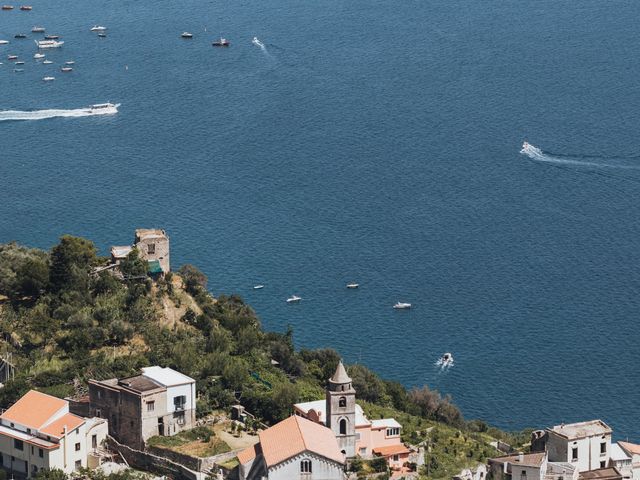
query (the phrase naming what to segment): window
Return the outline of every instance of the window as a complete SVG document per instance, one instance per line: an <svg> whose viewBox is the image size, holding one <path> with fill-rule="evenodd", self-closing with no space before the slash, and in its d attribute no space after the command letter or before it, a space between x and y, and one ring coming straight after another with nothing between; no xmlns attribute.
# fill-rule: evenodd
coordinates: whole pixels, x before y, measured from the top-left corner
<svg viewBox="0 0 640 480"><path fill-rule="evenodd" d="M155 407L155 401L149 401L147 404L147 411L150 412L154 411Z"/></svg>
<svg viewBox="0 0 640 480"><path fill-rule="evenodd" d="M102 398L102 393L99 389L97 392L97 396L99 400L100 399Z"/></svg>
<svg viewBox="0 0 640 480"><path fill-rule="evenodd" d="M34 446L31 446L31 453L33 456L34 452Z"/></svg>
<svg viewBox="0 0 640 480"><path fill-rule="evenodd" d="M345 408L347 405L347 400L345 396L339 398L339 407L341 408Z"/></svg>
<svg viewBox="0 0 640 480"><path fill-rule="evenodd" d="M44 453L42 448L39 448L39 450L38 454L40 458L43 458L44 455L42 454Z"/></svg>
<svg viewBox="0 0 640 480"><path fill-rule="evenodd" d="M394 462L398 462L399 460L399 455L395 454L394 456L393 454L393 460Z"/></svg>
<svg viewBox="0 0 640 480"><path fill-rule="evenodd" d="M600 445L600 455L602 456L606 455L607 450L607 446L606 442L602 442Z"/></svg>
<svg viewBox="0 0 640 480"><path fill-rule="evenodd" d="M527 478L527 474L526 470L522 470L521 473L521 478L525 479Z"/></svg>
<svg viewBox="0 0 640 480"><path fill-rule="evenodd" d="M101 417L101 411L100 409L96 409L95 415L98 417Z"/></svg>
<svg viewBox="0 0 640 480"><path fill-rule="evenodd" d="M300 472L303 473L312 473L312 465L311 460L302 460L300 464Z"/></svg>
<svg viewBox="0 0 640 480"><path fill-rule="evenodd" d="M359 455L362 456L366 456L367 451L366 447L361 447L359 450Z"/></svg>
<svg viewBox="0 0 640 480"><path fill-rule="evenodd" d="M572 461L577 461L578 459L578 449L577 447L573 447L572 450Z"/></svg>
<svg viewBox="0 0 640 480"><path fill-rule="evenodd" d="M185 394L180 396L176 396L173 401L175 410L184 410L186 405L186 398Z"/></svg>
<svg viewBox="0 0 640 480"><path fill-rule="evenodd" d="M97 449L97 435L95 434L93 435L92 436L92 447L93 449Z"/></svg>
<svg viewBox="0 0 640 480"><path fill-rule="evenodd" d="M14 439L14 448L22 451L24 447L23 442L23 441L16 439Z"/></svg>
<svg viewBox="0 0 640 480"><path fill-rule="evenodd" d="M156 245L154 244L148 244L148 254L155 254L155 249Z"/></svg>
<svg viewBox="0 0 640 480"><path fill-rule="evenodd" d="M80 451L81 448L81 444L80 443L76 443L75 446L75 451Z"/></svg>
<svg viewBox="0 0 640 480"><path fill-rule="evenodd" d="M180 413L176 415L176 420L178 425L185 425L185 417L184 412L180 412Z"/></svg>
<svg viewBox="0 0 640 480"><path fill-rule="evenodd" d="M346 435L347 433L347 420L345 419L341 419L339 423L339 429L340 435Z"/></svg>
<svg viewBox="0 0 640 480"><path fill-rule="evenodd" d="M31 429L29 428L27 428L27 434L31 434Z"/></svg>
<svg viewBox="0 0 640 480"><path fill-rule="evenodd" d="M37 474L38 470L38 467L36 465L32 465L32 472L33 474Z"/></svg>
<svg viewBox="0 0 640 480"><path fill-rule="evenodd" d="M14 423L10 423L10 427L13 428L14 428Z"/></svg>
<svg viewBox="0 0 640 480"><path fill-rule="evenodd" d="M75 460L75 469L78 470L81 468L82 468L82 464L81 460L77 460L76 462Z"/></svg>
<svg viewBox="0 0 640 480"><path fill-rule="evenodd" d="M386 432L386 436L389 437L394 436L398 436L400 433L400 429L397 427L393 427L391 428L387 428Z"/></svg>
<svg viewBox="0 0 640 480"><path fill-rule="evenodd" d="M605 468L606 464L606 462L605 461L601 461L600 464L600 468Z"/></svg>

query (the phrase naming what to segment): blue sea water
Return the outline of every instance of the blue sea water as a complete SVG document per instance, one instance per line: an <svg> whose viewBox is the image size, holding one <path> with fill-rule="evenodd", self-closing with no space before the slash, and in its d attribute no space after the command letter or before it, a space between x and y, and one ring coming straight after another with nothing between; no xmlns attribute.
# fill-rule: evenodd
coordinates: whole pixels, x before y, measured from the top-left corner
<svg viewBox="0 0 640 480"><path fill-rule="evenodd" d="M283 330L291 323L299 347L336 347L348 362L360 362L408 386L428 385L452 396L467 418L480 418L505 429L542 426L601 417L613 427L617 436L639 439L640 363L639 337L640 289L640 162L639 1L473 0L182 1L172 2L32 0L33 12L0 12L0 38L12 41L0 49L0 110L72 109L107 100L123 104L116 116L0 122L0 238L49 249L64 232L92 238L106 255L109 245L130 243L135 227L162 227L171 235L172 264L195 263L208 275L212 293L240 293L257 311L267 329ZM56 65L35 64L32 38L15 42L12 35L38 24L64 37L64 48L46 52ZM433 363L446 350L455 354L455 366L442 372ZM25 57L24 73L14 73L5 56L11 52ZM524 139L548 153L530 156L518 154ZM233 42L229 49L213 49L209 43L221 34ZM104 40L88 30L96 23L110 28ZM61 61L76 60L71 74L58 72ZM410 312L391 309L397 300L414 304ZM284 300L295 293L304 300L289 306ZM185 29L195 34L191 42L178 38ZM267 46L264 52L250 41L255 35ZM40 79L51 72L58 79L48 85ZM344 288L350 280L362 284L358 291Z"/></svg>

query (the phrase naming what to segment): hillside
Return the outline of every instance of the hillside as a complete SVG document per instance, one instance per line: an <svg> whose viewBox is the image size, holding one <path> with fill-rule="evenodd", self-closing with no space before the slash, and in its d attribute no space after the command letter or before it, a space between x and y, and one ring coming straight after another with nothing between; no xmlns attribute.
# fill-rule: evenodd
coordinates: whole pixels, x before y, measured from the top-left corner
<svg viewBox="0 0 640 480"><path fill-rule="evenodd" d="M146 264L138 258L135 250L120 267L124 278L119 278L108 271L93 273L109 260L98 256L92 242L77 237L65 236L48 252L13 244L0 245L0 352L11 355L16 377L0 389L0 407L6 408L31 387L61 397L86 392L86 380L131 375L144 366L158 364L176 369L196 379L198 392L197 412L200 417L239 402L265 423L270 424L289 416L293 402L322 399L326 380L336 368L340 354L330 349L295 351L293 344L293 331L278 333L263 331L254 311L237 296L224 296L214 299L206 289L207 279L197 268L187 265L155 282L145 277ZM496 437L516 445L524 439L488 427L482 422L466 422L451 401L426 387L409 391L398 383L383 380L362 365L352 365L348 369L359 399L371 419L394 415L404 426L404 441L427 447L428 477L445 478L469 465L480 462L497 453L490 444Z"/></svg>

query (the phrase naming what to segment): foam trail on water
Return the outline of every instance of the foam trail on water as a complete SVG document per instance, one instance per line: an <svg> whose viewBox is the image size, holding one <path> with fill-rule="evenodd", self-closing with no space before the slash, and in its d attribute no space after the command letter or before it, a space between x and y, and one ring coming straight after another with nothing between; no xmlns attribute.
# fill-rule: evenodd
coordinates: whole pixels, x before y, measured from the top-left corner
<svg viewBox="0 0 640 480"><path fill-rule="evenodd" d="M260 41L257 37L253 37L252 42L255 45L260 48L265 55L270 58L272 58L271 54L268 52L267 48L264 44L264 43Z"/></svg>
<svg viewBox="0 0 640 480"><path fill-rule="evenodd" d="M88 108L82 108L78 109L52 109L29 111L5 110L0 112L0 121L15 121L38 120L60 117L82 117L98 115L103 115L107 112L100 112L92 111Z"/></svg>
<svg viewBox="0 0 640 480"><path fill-rule="evenodd" d="M521 154L525 155L531 159L537 161L559 164L602 168L636 169L640 168L638 165L628 165L607 163L606 161L586 161L573 158L569 155L556 156L546 152L537 147L525 142L520 152ZM588 158L599 158L592 156Z"/></svg>

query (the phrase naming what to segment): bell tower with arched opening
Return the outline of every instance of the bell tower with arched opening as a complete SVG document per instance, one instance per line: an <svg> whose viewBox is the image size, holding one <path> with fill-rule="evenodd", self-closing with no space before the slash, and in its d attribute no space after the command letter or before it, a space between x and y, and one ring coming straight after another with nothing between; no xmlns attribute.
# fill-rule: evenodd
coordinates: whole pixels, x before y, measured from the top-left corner
<svg viewBox="0 0 640 480"><path fill-rule="evenodd" d="M331 429L337 438L340 450L344 452L347 457L355 457L356 453L356 435L355 431L356 425L356 419L355 410L356 404L355 399L356 393L352 385L352 380L347 374L342 361L340 361L334 374L328 381L326 391L326 426Z"/></svg>

